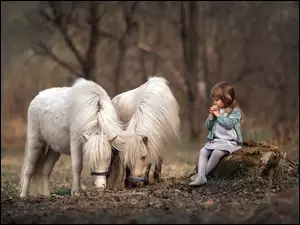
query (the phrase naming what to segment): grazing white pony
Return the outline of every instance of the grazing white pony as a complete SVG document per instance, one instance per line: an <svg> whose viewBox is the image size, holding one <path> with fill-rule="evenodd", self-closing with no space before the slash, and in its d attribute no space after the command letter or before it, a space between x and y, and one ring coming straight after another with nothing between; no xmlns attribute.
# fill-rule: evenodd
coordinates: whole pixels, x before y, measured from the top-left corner
<svg viewBox="0 0 300 225"><path fill-rule="evenodd" d="M151 165L155 165L153 176L156 181L159 181L164 152L170 154L169 150L174 148L179 142L179 131L180 127L179 106L165 78L153 76L149 77L148 81L137 88L127 91L116 96L112 99L113 103L117 110L119 118L124 123L126 132L133 132L137 135L137 139L131 139L127 150L119 153L118 159L112 159L117 162L112 164L112 172L108 180L109 186L116 188L124 188L124 182L127 175L132 183L142 183L147 184L149 172ZM127 169L126 173L123 171Z"/></svg>
<svg viewBox="0 0 300 225"><path fill-rule="evenodd" d="M94 185L102 190L106 189L106 177L110 165L112 152L111 147L120 150L124 150L125 146L124 144L127 137L110 98L104 89L96 83L80 78L70 87L59 87L47 89L39 93L31 102L28 109L27 138L26 145L23 168L22 168L20 185L21 189L20 197L27 197L30 183L31 195L43 194L42 195L50 196L49 182L49 178L55 164L62 153L71 156L73 181L71 191L72 195L80 195L80 189L85 189L80 178L83 165L83 155L87 158L92 172L91 175L96 175ZM33 187L40 188L40 181L42 184L42 190L32 189Z"/></svg>

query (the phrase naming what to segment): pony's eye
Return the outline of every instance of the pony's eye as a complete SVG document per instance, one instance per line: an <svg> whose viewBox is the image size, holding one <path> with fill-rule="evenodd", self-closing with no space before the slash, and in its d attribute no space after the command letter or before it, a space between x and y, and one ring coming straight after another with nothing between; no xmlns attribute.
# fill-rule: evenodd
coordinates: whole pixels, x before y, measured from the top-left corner
<svg viewBox="0 0 300 225"><path fill-rule="evenodd" d="M140 160L145 160L146 158L146 156L144 156L140 158L142 159Z"/></svg>

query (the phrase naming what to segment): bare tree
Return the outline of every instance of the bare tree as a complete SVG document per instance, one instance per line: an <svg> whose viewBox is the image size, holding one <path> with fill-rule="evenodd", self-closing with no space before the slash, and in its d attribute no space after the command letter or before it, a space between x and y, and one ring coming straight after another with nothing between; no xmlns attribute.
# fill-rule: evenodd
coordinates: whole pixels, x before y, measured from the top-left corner
<svg viewBox="0 0 300 225"><path fill-rule="evenodd" d="M120 88L120 81L122 74L122 65L125 58L125 56L126 50L128 46L126 46L126 39L130 34L131 31L136 27L137 27L137 23L134 21L133 16L135 12L138 5L138 1L128 2L124 2L123 9L123 13L125 25L125 29L123 30L120 38L119 38L117 43L118 47L118 53L115 70L114 75L115 73L114 80L114 85L115 89L114 91L115 95L119 94Z"/></svg>
<svg viewBox="0 0 300 225"><path fill-rule="evenodd" d="M181 28L180 32L183 49L184 68L183 70L185 74L185 81L187 88L187 101L188 103L190 123L191 134L194 139L197 135L194 126L194 114L195 92L195 87L193 84L195 83L196 73L195 61L196 57L195 44L195 33L193 21L196 18L193 18L195 9L191 7L195 4L189 0L185 2L181 2L181 13L180 18L181 24Z"/></svg>
<svg viewBox="0 0 300 225"><path fill-rule="evenodd" d="M158 65L158 58L156 54L152 54L152 52L148 52L149 48L148 47L148 51L142 48L139 48L139 57L140 67L142 75L142 79L144 83L145 82L147 81L149 75L153 75L157 73ZM148 18L145 16L141 16L142 18L139 23L139 43L146 43L145 39L146 39L145 35L145 31L146 27L145 22ZM153 31L155 34L154 46L159 46L162 36L162 23L158 23L156 20L156 27L155 31ZM165 11L165 6L164 2L160 2L156 4L160 5L159 6L157 10L158 15L159 14L163 14ZM147 67L147 62L149 65L149 61L151 64L150 72L147 71L149 71L149 67Z"/></svg>
<svg viewBox="0 0 300 225"><path fill-rule="evenodd" d="M100 29L100 23L105 15L106 15L112 11L108 12L103 8L106 8L105 3L90 1L81 3L73 1L67 2L60 2L48 1L46 5L41 5L40 10L40 15L51 32L57 31L62 38L67 48L73 55L75 57L77 66L75 66L63 59L53 51L53 46L49 46L50 40L49 39L39 39L35 44L33 48L35 53L48 57L57 63L76 77L82 77L93 80L94 78L93 71L95 67L96 57L96 53L101 37L105 38L118 39L112 35ZM87 27L88 38L85 42L86 44L83 51L80 51L76 39L79 34L85 32L84 27ZM85 23L83 26L81 21L85 17ZM80 12L84 11L84 13Z"/></svg>

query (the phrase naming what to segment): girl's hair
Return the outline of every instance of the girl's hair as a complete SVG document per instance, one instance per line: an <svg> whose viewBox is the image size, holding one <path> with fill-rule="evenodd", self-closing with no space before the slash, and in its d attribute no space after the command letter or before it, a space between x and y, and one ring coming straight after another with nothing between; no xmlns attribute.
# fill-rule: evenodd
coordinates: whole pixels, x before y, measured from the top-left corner
<svg viewBox="0 0 300 225"><path fill-rule="evenodd" d="M215 100L221 100L224 104L224 108L226 108L226 111L229 115L233 110L233 109L237 107L241 110L236 100L235 92L234 88L231 83L230 83L226 81L223 81L218 83L212 88L211 93L211 97ZM243 120L243 112L241 111L241 125L244 121Z"/></svg>

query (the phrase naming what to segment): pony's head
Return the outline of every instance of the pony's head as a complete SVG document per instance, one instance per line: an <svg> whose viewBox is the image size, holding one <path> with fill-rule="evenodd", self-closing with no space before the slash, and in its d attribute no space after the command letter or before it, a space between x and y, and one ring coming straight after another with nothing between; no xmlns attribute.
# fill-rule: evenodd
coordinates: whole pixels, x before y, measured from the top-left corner
<svg viewBox="0 0 300 225"><path fill-rule="evenodd" d="M89 136L84 134L82 135L85 141L83 145L84 154L88 159L91 172L91 175L95 177L94 181L94 185L101 190L105 190L107 183L108 170L110 166L112 154L112 152L110 142L114 140L109 141L106 136L102 133L98 134L98 133Z"/></svg>
<svg viewBox="0 0 300 225"><path fill-rule="evenodd" d="M122 152L121 157L122 162L126 169L127 177L131 184L135 185L142 184L148 184L149 180L148 179L150 169L152 164L156 161L156 157L152 154L149 148L149 141L148 137L139 135L134 136L136 137L131 138L130 142L129 147L126 151Z"/></svg>

